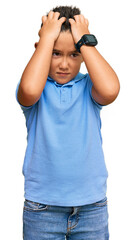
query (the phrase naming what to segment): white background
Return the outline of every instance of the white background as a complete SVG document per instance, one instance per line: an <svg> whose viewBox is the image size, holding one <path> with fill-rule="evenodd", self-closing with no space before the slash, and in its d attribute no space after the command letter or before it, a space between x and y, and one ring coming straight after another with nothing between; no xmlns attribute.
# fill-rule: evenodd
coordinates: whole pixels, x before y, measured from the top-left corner
<svg viewBox="0 0 136 240"><path fill-rule="evenodd" d="M136 116L135 112L136 94L135 95L136 87L136 33L135 35L136 27L135 2L122 0L98 0L88 1L72 0L42 1L18 0L5 1L1 4L0 11L0 57L1 61L0 80L0 108L1 112L0 119L0 136L1 140L0 163L0 216L1 220L0 233L0 239L7 240L7 239L22 240L22 213L24 197L24 179L22 173L23 160L26 146L26 133L25 120L21 110L15 99L15 92L16 86L26 65L34 51L34 42L39 40L38 33L41 22L41 17L51 9L57 5L71 5L79 7L89 21L89 26L90 32L97 36L99 43L97 48L104 57L110 64L116 72L120 80L121 88L119 95L115 102L103 108L101 113L102 123L103 146L107 168L109 173L107 194L108 198L110 240L121 240L136 239L136 224L135 220L136 210L136 173L135 175L136 167L135 163L136 161ZM82 66L82 72L86 72L85 66Z"/></svg>

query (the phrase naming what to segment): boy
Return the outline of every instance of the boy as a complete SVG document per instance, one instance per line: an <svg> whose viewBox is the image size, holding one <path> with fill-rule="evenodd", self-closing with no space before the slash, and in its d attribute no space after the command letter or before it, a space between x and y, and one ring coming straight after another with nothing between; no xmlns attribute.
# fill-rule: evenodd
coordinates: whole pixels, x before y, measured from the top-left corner
<svg viewBox="0 0 136 240"><path fill-rule="evenodd" d="M24 240L66 239L89 240L89 239L102 240L109 239L108 226L108 219L106 189L107 172L102 149L102 145L100 111L103 105L109 104L115 100L119 91L119 81L117 76L113 70L96 49L97 40L90 32L88 28L88 20L81 14L79 8L65 7L57 7L48 13L48 15L42 17L42 26L39 32L40 41L35 44L36 49L24 71L20 82L17 88L17 99L20 104L26 119L28 145L26 151L23 169L23 173L25 177L25 197L23 221L24 235ZM80 67L83 60L89 73L85 74L79 73Z"/></svg>

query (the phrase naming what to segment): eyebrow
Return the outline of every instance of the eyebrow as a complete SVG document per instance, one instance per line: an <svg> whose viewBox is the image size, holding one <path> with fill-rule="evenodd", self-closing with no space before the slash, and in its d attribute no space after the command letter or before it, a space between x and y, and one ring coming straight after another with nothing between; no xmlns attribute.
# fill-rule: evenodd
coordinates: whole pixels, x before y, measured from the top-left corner
<svg viewBox="0 0 136 240"><path fill-rule="evenodd" d="M57 49L53 49L54 52L60 52L61 54L62 51ZM80 53L76 50L72 50L74 51L70 51L70 53Z"/></svg>

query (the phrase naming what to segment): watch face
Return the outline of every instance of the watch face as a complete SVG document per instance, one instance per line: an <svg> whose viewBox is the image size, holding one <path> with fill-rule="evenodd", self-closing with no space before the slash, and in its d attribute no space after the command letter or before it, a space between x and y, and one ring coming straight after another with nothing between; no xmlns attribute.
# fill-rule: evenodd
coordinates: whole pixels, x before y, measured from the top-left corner
<svg viewBox="0 0 136 240"><path fill-rule="evenodd" d="M81 46L85 44L85 45L90 46L95 46L99 43L98 42L95 36L91 34L86 34L84 35L83 35L81 39L75 44L75 46L78 52L80 52L80 50Z"/></svg>
<svg viewBox="0 0 136 240"><path fill-rule="evenodd" d="M88 34L87 36L87 34L83 36L83 39L86 45L93 46L97 45L98 41L97 43L97 40L95 36L90 34L91 35Z"/></svg>

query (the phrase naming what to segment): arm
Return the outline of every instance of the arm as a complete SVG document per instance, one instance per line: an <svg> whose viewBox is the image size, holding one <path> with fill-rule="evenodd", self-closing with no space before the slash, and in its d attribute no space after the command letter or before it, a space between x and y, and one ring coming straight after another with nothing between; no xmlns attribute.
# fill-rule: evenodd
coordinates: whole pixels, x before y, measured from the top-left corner
<svg viewBox="0 0 136 240"><path fill-rule="evenodd" d="M81 51L82 56L87 68L90 77L93 83L92 91L92 95L95 101L102 105L106 105L109 104L115 100L119 92L120 86L118 78L116 74L109 64L106 61L97 50L95 47L92 47L83 45L80 49ZM73 37L76 44L84 34L90 34L88 27L89 24L87 19L85 19L83 15L78 15L74 17L75 21L72 19L70 19Z"/></svg>
<svg viewBox="0 0 136 240"><path fill-rule="evenodd" d="M52 52L54 44L60 32L61 26L65 19L64 17L58 20L58 18L60 14L58 12L54 13L52 10L48 15L48 17L44 16L42 19L43 23L43 26L39 32L40 39L35 51L33 55L27 65L22 75L21 81L19 86L18 95L18 99L21 104L25 106L30 106L37 102L39 99L45 86L47 79L50 67L50 64L52 56Z"/></svg>

